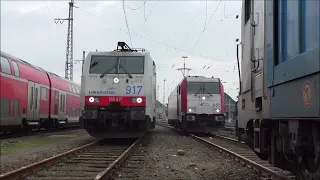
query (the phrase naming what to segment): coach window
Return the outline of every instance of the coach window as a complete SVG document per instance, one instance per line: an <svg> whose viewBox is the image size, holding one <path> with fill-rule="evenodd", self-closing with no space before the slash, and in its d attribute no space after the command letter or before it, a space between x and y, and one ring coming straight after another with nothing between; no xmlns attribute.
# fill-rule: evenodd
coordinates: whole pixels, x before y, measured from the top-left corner
<svg viewBox="0 0 320 180"><path fill-rule="evenodd" d="M47 97L47 91L45 87L42 87L41 90L41 99L42 101L46 101Z"/></svg>
<svg viewBox="0 0 320 180"><path fill-rule="evenodd" d="M70 91L71 92L72 92L72 88L71 84L68 83Z"/></svg>
<svg viewBox="0 0 320 180"><path fill-rule="evenodd" d="M0 111L1 109L1 111L0 115L1 117L10 116L10 99L8 98L0 98L1 107Z"/></svg>
<svg viewBox="0 0 320 180"><path fill-rule="evenodd" d="M13 74L11 72L11 68L7 59L2 57L1 58L1 68L2 72L8 74Z"/></svg>
<svg viewBox="0 0 320 180"><path fill-rule="evenodd" d="M14 108L14 116L19 116L19 100L14 100L14 106L13 104Z"/></svg>
<svg viewBox="0 0 320 180"><path fill-rule="evenodd" d="M79 88L78 87L74 87L76 88L76 93L79 94L80 94Z"/></svg>
<svg viewBox="0 0 320 180"><path fill-rule="evenodd" d="M38 100L38 88L35 88L36 91L35 96L35 110L37 110L37 108L38 102L37 104Z"/></svg>
<svg viewBox="0 0 320 180"><path fill-rule="evenodd" d="M67 96L63 95L63 112L65 112L65 107L66 109L65 105L66 101L65 102L66 98L66 97Z"/></svg>
<svg viewBox="0 0 320 180"><path fill-rule="evenodd" d="M74 87L71 83L70 87L71 85L71 93L74 93Z"/></svg>
<svg viewBox="0 0 320 180"><path fill-rule="evenodd" d="M245 20L245 25L247 23L250 18L251 10L251 0L245 0L245 18L244 16Z"/></svg>
<svg viewBox="0 0 320 180"><path fill-rule="evenodd" d="M12 62L14 69L15 75L16 77L20 77L20 71L18 66L17 63L12 61Z"/></svg>

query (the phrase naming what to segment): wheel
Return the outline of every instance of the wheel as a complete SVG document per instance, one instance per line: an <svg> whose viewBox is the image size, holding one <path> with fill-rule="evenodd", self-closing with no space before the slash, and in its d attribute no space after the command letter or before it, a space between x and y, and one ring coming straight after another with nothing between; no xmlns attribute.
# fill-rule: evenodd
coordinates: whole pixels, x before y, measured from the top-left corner
<svg viewBox="0 0 320 180"><path fill-rule="evenodd" d="M320 178L320 166L315 164L313 160L313 159L305 157L296 157L294 162L295 164L296 169L294 170L297 178L297 180L319 180Z"/></svg>

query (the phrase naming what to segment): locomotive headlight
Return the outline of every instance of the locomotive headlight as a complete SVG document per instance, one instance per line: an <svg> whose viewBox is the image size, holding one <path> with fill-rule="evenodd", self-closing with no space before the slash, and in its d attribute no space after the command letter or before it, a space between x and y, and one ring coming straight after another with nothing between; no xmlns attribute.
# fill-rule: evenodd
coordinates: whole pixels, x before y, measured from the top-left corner
<svg viewBox="0 0 320 180"><path fill-rule="evenodd" d="M99 102L100 100L100 98L98 98L90 97L89 100L90 103Z"/></svg>
<svg viewBox="0 0 320 180"><path fill-rule="evenodd" d="M216 112L219 113L220 111L221 110L217 109Z"/></svg>
<svg viewBox="0 0 320 180"><path fill-rule="evenodd" d="M93 103L95 101L94 97L90 97L89 100L89 102Z"/></svg>
<svg viewBox="0 0 320 180"><path fill-rule="evenodd" d="M142 98L137 98L136 101L137 103L141 103L142 102Z"/></svg>
<svg viewBox="0 0 320 180"><path fill-rule="evenodd" d="M118 83L119 81L119 79L118 78L114 78L114 83Z"/></svg>
<svg viewBox="0 0 320 180"><path fill-rule="evenodd" d="M192 112L192 109L188 109L188 112Z"/></svg>
<svg viewBox="0 0 320 180"><path fill-rule="evenodd" d="M207 98L204 96L203 95L202 100L205 100Z"/></svg>

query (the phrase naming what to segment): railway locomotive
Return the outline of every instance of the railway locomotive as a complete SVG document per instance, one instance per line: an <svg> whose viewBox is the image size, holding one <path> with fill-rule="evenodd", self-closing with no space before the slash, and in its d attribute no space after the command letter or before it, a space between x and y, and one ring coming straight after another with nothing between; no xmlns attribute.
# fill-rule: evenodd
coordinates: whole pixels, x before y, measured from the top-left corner
<svg viewBox="0 0 320 180"><path fill-rule="evenodd" d="M189 76L182 79L182 80L174 89L170 94L168 98L168 124L174 127L182 130L189 133L196 132L211 132L215 131L220 128L224 127L225 118L224 117L225 108L224 97L224 91L223 86L219 78L208 78L201 76Z"/></svg>
<svg viewBox="0 0 320 180"><path fill-rule="evenodd" d="M27 132L36 129L59 129L60 127L73 126L79 126L80 106L80 85L59 76L51 72L46 71L41 68L1 51L0 76L0 87L1 91L0 96L1 111L0 116L0 133L15 132Z"/></svg>
<svg viewBox="0 0 320 180"><path fill-rule="evenodd" d="M319 28L320 17L319 13L320 1L310 0L283 1L269 0L243 0L242 5L241 34L241 53L237 47L238 61L241 55L240 91L237 106L237 131L239 139L245 142L262 160L267 160L272 164L283 169L290 170L296 174L299 179L320 179L320 110L319 106L320 78L319 56L320 52L320 32Z"/></svg>
<svg viewBox="0 0 320 180"><path fill-rule="evenodd" d="M101 138L134 138L142 136L145 132L150 131L155 127L156 117L156 67L155 63L152 59L149 52L143 49L131 49L125 42L118 42L117 50L106 52L92 52L88 53L83 66L83 70L81 94L81 106L83 110L80 120L80 127L84 128L91 136Z"/></svg>

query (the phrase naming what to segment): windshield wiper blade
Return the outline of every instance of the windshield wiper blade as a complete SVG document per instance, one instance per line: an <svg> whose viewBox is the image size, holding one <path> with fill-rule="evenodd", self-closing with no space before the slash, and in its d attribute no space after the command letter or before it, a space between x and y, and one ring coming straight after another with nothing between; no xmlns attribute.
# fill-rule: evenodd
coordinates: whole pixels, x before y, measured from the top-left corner
<svg viewBox="0 0 320 180"><path fill-rule="evenodd" d="M204 92L205 91L211 96L213 95L211 94L204 88Z"/></svg>
<svg viewBox="0 0 320 180"><path fill-rule="evenodd" d="M198 88L200 89L193 95L196 96L202 88Z"/></svg>
<svg viewBox="0 0 320 180"><path fill-rule="evenodd" d="M119 68L120 68L130 77L128 78L132 78L132 76L120 63Z"/></svg>
<svg viewBox="0 0 320 180"><path fill-rule="evenodd" d="M90 65L90 68L94 67L100 63L96 61L94 62Z"/></svg>
<svg viewBox="0 0 320 180"><path fill-rule="evenodd" d="M108 73L116 67L116 65L113 65L112 68L107 71L106 71L100 75L100 78L103 78L105 75L106 74Z"/></svg>

